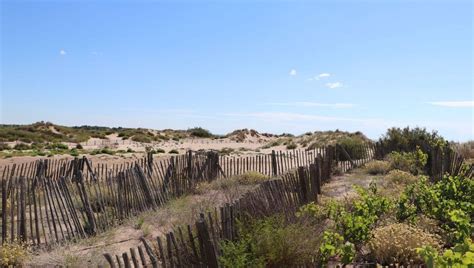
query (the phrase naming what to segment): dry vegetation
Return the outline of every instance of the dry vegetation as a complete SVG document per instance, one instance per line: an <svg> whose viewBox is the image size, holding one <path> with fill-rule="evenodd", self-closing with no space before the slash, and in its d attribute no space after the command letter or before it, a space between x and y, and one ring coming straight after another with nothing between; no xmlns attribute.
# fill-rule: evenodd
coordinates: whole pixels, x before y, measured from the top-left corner
<svg viewBox="0 0 474 268"><path fill-rule="evenodd" d="M111 230L77 242L68 242L59 248L49 251L42 251L36 252L28 258L23 258L27 255L20 255L26 251L12 250L8 250L9 254L15 254L17 260L28 264L43 265L60 265L78 267L83 267L101 264L106 264L102 254L106 252L125 252L131 247L137 247L140 237L151 238L162 235L176 227L191 224L196 221L200 213L212 212L217 208L236 199L269 178L257 172L250 172L244 174L225 179L219 179L209 183L205 182L198 184L193 194L186 195L172 200L157 210L142 213L128 220L119 226Z"/></svg>

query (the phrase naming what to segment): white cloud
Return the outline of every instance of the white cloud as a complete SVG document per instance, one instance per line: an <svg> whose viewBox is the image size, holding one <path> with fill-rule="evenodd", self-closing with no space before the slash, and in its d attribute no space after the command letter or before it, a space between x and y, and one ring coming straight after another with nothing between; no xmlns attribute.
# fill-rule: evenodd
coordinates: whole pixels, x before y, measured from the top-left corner
<svg viewBox="0 0 474 268"><path fill-rule="evenodd" d="M355 106L354 104L348 103L325 103L307 102L288 102L284 103L268 103L269 105L286 106L290 106L309 107L321 107L336 108L340 109L341 108L351 108Z"/></svg>
<svg viewBox="0 0 474 268"><path fill-rule="evenodd" d="M333 89L343 87L343 84L340 82L336 82L332 83L326 83L325 86L331 89Z"/></svg>
<svg viewBox="0 0 474 268"><path fill-rule="evenodd" d="M291 69L289 73L290 76L296 76L297 75L297 71L295 69Z"/></svg>
<svg viewBox="0 0 474 268"><path fill-rule="evenodd" d="M332 75L329 73L322 73L320 74L319 74L314 77L308 79L308 81L318 80L329 77Z"/></svg>
<svg viewBox="0 0 474 268"><path fill-rule="evenodd" d="M331 76L331 74L327 73L322 73L315 77L316 80L318 80L322 78L326 78Z"/></svg>
<svg viewBox="0 0 474 268"><path fill-rule="evenodd" d="M63 56L67 54L67 52L63 49L62 48L59 52L60 55Z"/></svg>
<svg viewBox="0 0 474 268"><path fill-rule="evenodd" d="M427 102L430 104L437 106L447 107L456 108L463 108L474 107L474 101L441 101L439 102Z"/></svg>

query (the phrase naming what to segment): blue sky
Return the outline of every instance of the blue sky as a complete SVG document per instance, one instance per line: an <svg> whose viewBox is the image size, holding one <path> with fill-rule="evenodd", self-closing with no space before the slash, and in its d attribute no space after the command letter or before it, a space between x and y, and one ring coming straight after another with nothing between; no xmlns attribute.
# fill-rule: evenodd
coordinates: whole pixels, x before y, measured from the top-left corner
<svg viewBox="0 0 474 268"><path fill-rule="evenodd" d="M376 139L390 126L421 126L437 130L451 140L474 140L473 104L473 1L406 1L304 1L100 1L1 1L1 123L30 123L43 120L66 125L96 125L155 128L181 128L202 126L216 133L224 133L239 128L251 128L267 132L300 134L307 131L336 129L363 132Z"/></svg>

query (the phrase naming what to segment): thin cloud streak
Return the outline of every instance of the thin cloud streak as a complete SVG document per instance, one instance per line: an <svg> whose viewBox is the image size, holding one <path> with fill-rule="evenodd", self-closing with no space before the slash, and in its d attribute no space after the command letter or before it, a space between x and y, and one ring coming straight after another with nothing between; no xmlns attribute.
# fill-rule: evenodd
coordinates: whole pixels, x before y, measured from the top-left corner
<svg viewBox="0 0 474 268"><path fill-rule="evenodd" d="M427 102L432 105L444 107L459 108L465 108L474 107L474 101L441 101L437 102Z"/></svg>
<svg viewBox="0 0 474 268"><path fill-rule="evenodd" d="M322 73L314 77L308 79L309 81L316 80L320 80L320 79L329 77L332 75L329 73Z"/></svg>
<svg viewBox="0 0 474 268"><path fill-rule="evenodd" d="M224 116L237 117L245 117L258 119L270 121L308 121L331 122L354 122L364 124L370 124L368 125L377 124L390 125L391 123L386 120L375 118L360 118L342 117L324 116L309 114L294 113L278 112L256 112L254 113L229 113L223 114Z"/></svg>
<svg viewBox="0 0 474 268"><path fill-rule="evenodd" d="M288 102L284 103L268 103L268 105L281 106L286 106L305 107L320 107L335 108L340 109L347 108L351 108L355 106L354 104L348 103L325 103L307 102Z"/></svg>

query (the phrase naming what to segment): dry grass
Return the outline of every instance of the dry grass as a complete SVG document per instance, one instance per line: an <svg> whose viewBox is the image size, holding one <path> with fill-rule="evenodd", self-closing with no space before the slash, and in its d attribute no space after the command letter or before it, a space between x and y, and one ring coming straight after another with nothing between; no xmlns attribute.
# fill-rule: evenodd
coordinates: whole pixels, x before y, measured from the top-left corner
<svg viewBox="0 0 474 268"><path fill-rule="evenodd" d="M93 237L74 242L69 242L54 250L37 252L26 265L44 265L48 266L57 265L75 267L86 267L94 265L106 265L102 253L120 254L139 244L140 237L154 237L163 235L168 232L174 227L182 225L193 224L198 218L200 213L214 212L214 209L234 200L247 191L254 188L258 183L269 178L261 174L252 172L226 179L220 179L212 182L199 185L196 193L184 196L170 200L167 204L155 211L144 212L126 221L122 225Z"/></svg>
<svg viewBox="0 0 474 268"><path fill-rule="evenodd" d="M391 170L385 177L386 178L383 179L387 181L389 186L400 186L404 187L405 186L413 183L417 181L417 177L408 172L396 169L395 170Z"/></svg>
<svg viewBox="0 0 474 268"><path fill-rule="evenodd" d="M463 143L455 144L454 147L457 153L458 153L466 159L474 159L474 141L470 141Z"/></svg>
<svg viewBox="0 0 474 268"><path fill-rule="evenodd" d="M365 164L365 169L367 173L372 175L387 174L390 169L390 163L386 161L379 161L375 160L377 161L372 161Z"/></svg>
<svg viewBox="0 0 474 268"><path fill-rule="evenodd" d="M438 249L440 244L439 237L412 226L401 223L397 223L375 229L372 233L373 237L368 244L374 259L381 264L387 264L394 263L407 264L413 261L418 264L422 264L423 260L416 251L416 249L428 245Z"/></svg>

